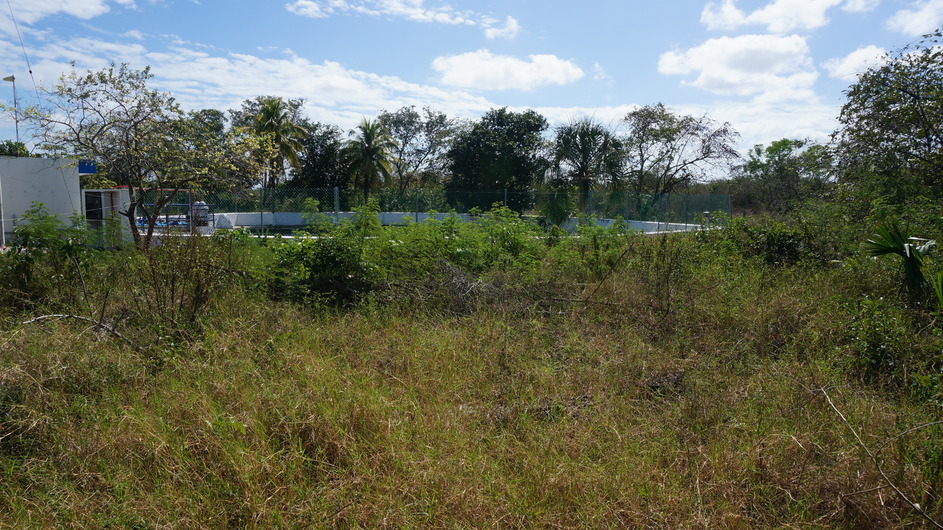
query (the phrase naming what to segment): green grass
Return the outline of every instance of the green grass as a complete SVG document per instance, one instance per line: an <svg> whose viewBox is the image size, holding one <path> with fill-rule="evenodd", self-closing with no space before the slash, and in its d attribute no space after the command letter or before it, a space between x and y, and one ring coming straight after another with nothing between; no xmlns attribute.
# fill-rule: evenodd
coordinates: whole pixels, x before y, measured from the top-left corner
<svg viewBox="0 0 943 530"><path fill-rule="evenodd" d="M195 323L147 322L181 312L135 307L152 290L189 277L108 280L110 267L146 266L112 259L89 269L91 307L141 348L75 320L19 324L45 307L68 307L69 301L46 298L5 314L0 347L0 526L153 527L783 527L918 527L926 521L892 492L819 389L827 393L872 451L905 430L940 419L939 323L897 296L895 268L850 254L842 264L782 264L753 256L722 233L654 238L603 233L559 241L551 248L515 224L499 234L500 221L462 239L439 239L440 224L383 232L363 250L373 287L350 304L299 303L265 290L281 247L234 246L231 267L251 274L218 278ZM911 431L877 453L882 470L935 520L942 520L940 426ZM893 363L867 373L854 359L891 346L849 333L850 322L886 323L893 317L907 337L907 347L893 350ZM385 245L410 238L426 241L420 256ZM887 287L877 306L860 302ZM168 296L169 304L193 300Z"/></svg>

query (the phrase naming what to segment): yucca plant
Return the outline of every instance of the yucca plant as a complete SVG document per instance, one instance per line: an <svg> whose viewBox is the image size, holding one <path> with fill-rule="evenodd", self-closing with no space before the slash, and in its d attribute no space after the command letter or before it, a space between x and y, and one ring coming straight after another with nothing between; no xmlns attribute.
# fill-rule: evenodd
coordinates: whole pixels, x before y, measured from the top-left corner
<svg viewBox="0 0 943 530"><path fill-rule="evenodd" d="M896 220L892 219L887 221L878 227L873 237L865 242L865 250L875 256L895 254L901 257L904 274L903 288L912 294L917 294L922 290L926 283L923 273L923 266L931 250L935 245L936 241L913 237L904 230Z"/></svg>

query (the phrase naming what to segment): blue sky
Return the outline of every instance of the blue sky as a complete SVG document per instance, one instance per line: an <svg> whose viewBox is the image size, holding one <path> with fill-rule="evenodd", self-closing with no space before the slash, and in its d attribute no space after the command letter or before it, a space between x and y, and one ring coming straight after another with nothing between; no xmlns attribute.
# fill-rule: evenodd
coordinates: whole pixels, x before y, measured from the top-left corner
<svg viewBox="0 0 943 530"><path fill-rule="evenodd" d="M279 0L0 0L0 77L15 74L19 104L35 103L35 86L52 86L73 61L78 69L99 69L114 61L153 69L153 87L172 92L185 108L235 108L245 99L265 94L305 99L308 117L347 129L382 109L394 110L404 105L428 106L454 117L475 119L490 108L535 109L556 124L587 115L617 128L619 119L635 106L663 102L675 111L729 122L742 134L743 148L785 137L825 140L833 129L845 90L867 66L943 24L943 0L594 0L572 1L536 0ZM12 118L0 118L0 138L14 137ZM0 102L12 104L12 84L0 84ZM19 37L10 14L18 21Z"/></svg>

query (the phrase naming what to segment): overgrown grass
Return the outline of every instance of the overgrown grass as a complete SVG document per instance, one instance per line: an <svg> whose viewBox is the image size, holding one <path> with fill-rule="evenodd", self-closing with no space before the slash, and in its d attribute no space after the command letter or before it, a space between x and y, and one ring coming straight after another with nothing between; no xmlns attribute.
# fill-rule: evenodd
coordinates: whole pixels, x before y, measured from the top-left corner
<svg viewBox="0 0 943 530"><path fill-rule="evenodd" d="M765 228L653 237L586 228L576 237L550 237L505 211L495 211L478 225L444 222L389 229L366 225L337 234L336 243L356 252L344 270L317 271L307 253L327 252L311 243L200 240L153 249L154 256L102 254L89 258L87 303L78 291L37 290L35 303L5 310L0 345L0 525L104 527L575 527L918 527L930 523L891 489L880 471L930 518L942 520L943 449L940 419L940 325L927 308L914 307L896 290L897 269L847 246L828 259L775 260L756 254L749 240ZM169 297L163 307L154 307L147 297L175 282L210 282L196 311L193 297ZM145 275L154 259L171 271L194 258L211 261L219 275ZM21 323L39 315L46 306L106 323L117 335L74 318ZM342 300L328 296L354 274L361 274ZM875 455L880 470L855 439L851 428Z"/></svg>

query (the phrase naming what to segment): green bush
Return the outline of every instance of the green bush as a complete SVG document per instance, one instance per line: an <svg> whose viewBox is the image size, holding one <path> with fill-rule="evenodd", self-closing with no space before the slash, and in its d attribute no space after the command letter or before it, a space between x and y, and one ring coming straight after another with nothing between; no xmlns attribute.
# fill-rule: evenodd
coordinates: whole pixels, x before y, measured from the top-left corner
<svg viewBox="0 0 943 530"><path fill-rule="evenodd" d="M852 309L850 321L847 325L847 332L849 360L853 372L868 382L890 383L897 382L903 371L904 355L908 353L908 338L911 325L901 310L895 307L885 299L875 299L865 298Z"/></svg>
<svg viewBox="0 0 943 530"><path fill-rule="evenodd" d="M758 258L770 264L785 265L793 265L803 262L822 264L829 257L818 251L815 231L811 226L785 222L766 217L752 222L744 218L734 218L723 230L723 238L727 240L744 256Z"/></svg>
<svg viewBox="0 0 943 530"><path fill-rule="evenodd" d="M615 223L608 227L601 227L591 218L581 218L575 234L571 236L563 236L549 239L554 244L548 254L554 265L568 272L571 277L586 280L600 280L608 274L624 256L627 247L639 234L625 230L624 223Z"/></svg>
<svg viewBox="0 0 943 530"><path fill-rule="evenodd" d="M572 192L567 188L553 188L540 193L537 203L537 208L539 213L545 220L549 224L559 226L566 222L573 215L578 212L578 208Z"/></svg>
<svg viewBox="0 0 943 530"><path fill-rule="evenodd" d="M60 307L71 305L87 294L84 276L87 270L91 253L88 247L90 235L81 216L73 216L67 225L40 203L34 202L15 229L15 240L7 253L0 255L0 304L17 308L29 308L44 304Z"/></svg>
<svg viewBox="0 0 943 530"><path fill-rule="evenodd" d="M306 238L286 243L275 249L275 260L269 273L268 286L270 292L274 297L313 306L326 305L350 305L374 288L374 269L363 260L360 241L349 237Z"/></svg>

